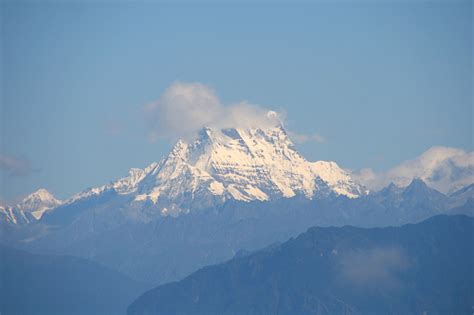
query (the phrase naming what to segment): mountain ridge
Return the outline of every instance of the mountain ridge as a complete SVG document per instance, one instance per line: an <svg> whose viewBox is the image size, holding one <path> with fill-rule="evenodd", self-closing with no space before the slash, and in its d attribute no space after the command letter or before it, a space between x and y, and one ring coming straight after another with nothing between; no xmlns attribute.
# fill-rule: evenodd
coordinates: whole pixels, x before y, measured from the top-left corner
<svg viewBox="0 0 474 315"><path fill-rule="evenodd" d="M143 212L155 212L154 208L129 209L128 205L132 197L111 192L68 205L63 209L45 214L42 220L19 229L8 230L0 236L10 244L39 252L68 254L94 260L139 280L153 279L156 284L179 279L202 266L223 261L232 257L241 249L254 250L275 242L284 241L312 226L340 226L349 224L362 227L395 226L407 223L415 223L440 213L463 214L472 215L472 198L454 209L448 208L456 201L449 196L441 200L429 197L438 194L426 185L419 185L418 195L403 194L404 189L395 189L390 195L373 194L353 199L342 196L331 195L310 200L302 196L265 201L244 202L231 199L219 207L213 207L177 216L159 216L152 220L128 219L129 215L139 215Z"/></svg>
<svg viewBox="0 0 474 315"><path fill-rule="evenodd" d="M144 207L150 210L145 213L133 213L129 216L149 220L157 216L175 216L192 211L220 205L231 199L246 202L257 200L265 201L301 195L309 199L318 196L333 194L356 198L364 195L368 192L359 184L352 179L350 173L341 168L334 162L319 161L309 162L298 153L282 125L270 128L250 128L244 129L234 128L218 129L206 127L200 131L197 138L189 141L179 140L167 156L158 162L154 162L144 169L134 168L130 169L128 175L105 185L86 189L63 201L57 200L45 190L40 190L27 197L33 200L38 194L51 201L46 205L37 204L35 218L39 220L45 211L53 209L60 210L75 203L112 192L131 197L128 203L129 208L137 210ZM26 207L19 205L17 210L28 212ZM25 199L22 203L34 205Z"/></svg>
<svg viewBox="0 0 474 315"><path fill-rule="evenodd" d="M129 306L127 315L175 314L191 315L204 314L304 314L309 315L338 314L444 314L448 313L465 314L470 312L474 299L472 266L474 259L472 252L474 224L474 219L466 216L442 216L433 217L420 223L394 227L364 229L351 226L322 228L313 227L286 242L241 255L223 263L202 268L180 281L162 285L145 293Z"/></svg>
<svg viewBox="0 0 474 315"><path fill-rule="evenodd" d="M210 128L202 128L198 138L190 142L178 141L169 154L144 180L147 184L143 185L135 199L137 201L151 200L155 205L161 198L179 200L171 203L171 207L180 207L184 205L184 211L190 211L185 207L200 197L204 200L221 201L232 199L243 201L258 200L262 201L284 197L292 197L299 194L311 199L320 189L316 179L321 179L332 192L353 198L364 194L363 188L351 180L349 174L332 162L319 161L312 163L306 161L296 150L282 127L265 129L239 129L235 128L218 130ZM211 204L204 202L203 206L193 203L193 207L205 207Z"/></svg>
<svg viewBox="0 0 474 315"><path fill-rule="evenodd" d="M44 213L58 207L63 204L63 201L55 198L49 191L43 188L41 188L27 196L17 204L13 206L4 206L0 205L0 222L2 217L5 222L19 225L28 224L37 220L40 220Z"/></svg>
<svg viewBox="0 0 474 315"><path fill-rule="evenodd" d="M78 315L90 314L103 315L109 314L111 315L124 314L129 303L139 294L150 288L150 284L135 281L124 275L91 261L75 257L59 255L41 255L23 251L0 245L0 255L1 259L0 270L0 313L5 314L42 315L59 315L63 314Z"/></svg>
<svg viewBox="0 0 474 315"><path fill-rule="evenodd" d="M174 216L211 207L218 207L232 199L245 202L274 200L280 198L290 198L297 195L310 199L338 195L357 198L370 194L378 194L378 191L368 191L359 182L355 173L341 168L334 162L321 161L309 162L297 152L282 124L264 129L258 128L228 128L220 129L205 127L191 140L178 140L166 157L143 168L131 168L126 176L102 186L88 188L63 201L50 197L56 201L45 206L38 204L35 208L18 206L12 207L2 207L0 211L5 220L13 224L28 224L42 218L45 212L52 213L79 202L112 194L128 196L122 208L128 207L130 211L124 214L128 219L150 221L159 216ZM452 208L462 206L473 192L468 189L462 198L457 196L457 203L453 201ZM33 218L28 214L23 212L32 212ZM407 182L403 187L409 187Z"/></svg>

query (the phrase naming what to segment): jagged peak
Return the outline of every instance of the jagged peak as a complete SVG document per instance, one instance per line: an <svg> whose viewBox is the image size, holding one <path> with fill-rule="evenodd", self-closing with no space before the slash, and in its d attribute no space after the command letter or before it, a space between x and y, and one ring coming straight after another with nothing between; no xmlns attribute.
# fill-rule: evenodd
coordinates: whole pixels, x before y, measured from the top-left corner
<svg viewBox="0 0 474 315"><path fill-rule="evenodd" d="M283 138L288 140L291 142L286 131L282 124L274 126L268 127L255 127L249 128L235 127L231 127L219 128L207 126L204 127L198 132L197 137L194 141L205 141L205 140L214 142L219 141L226 140L225 138L241 139L244 135L251 136L264 136L274 138ZM180 141L185 142L184 139Z"/></svg>
<svg viewBox="0 0 474 315"><path fill-rule="evenodd" d="M420 178L418 177L414 177L411 182L407 187L407 188L411 186L412 187L428 187L426 183Z"/></svg>
<svg viewBox="0 0 474 315"><path fill-rule="evenodd" d="M394 182L390 182L390 183L386 188L391 190L394 189L399 188Z"/></svg>
<svg viewBox="0 0 474 315"><path fill-rule="evenodd" d="M443 195L445 195L435 189L428 186L422 179L418 178L414 178L408 186L404 189L403 193L405 196L410 195L417 194L421 192L428 192Z"/></svg>
<svg viewBox="0 0 474 315"><path fill-rule="evenodd" d="M46 202L54 202L58 203L61 201L58 199L46 189L44 188L40 188L23 199L20 203L20 205L34 200Z"/></svg>
<svg viewBox="0 0 474 315"><path fill-rule="evenodd" d="M474 191L474 183L467 185L455 191L448 196L454 197L467 192L470 191Z"/></svg>
<svg viewBox="0 0 474 315"><path fill-rule="evenodd" d="M198 133L199 138L203 138L203 139L207 138L211 138L212 136L213 130L214 129L208 126L206 126L202 128Z"/></svg>
<svg viewBox="0 0 474 315"><path fill-rule="evenodd" d="M37 219L41 218L42 214L47 210L60 206L64 202L58 199L57 199L47 190L43 188L40 188L23 199L20 203L16 205L16 208L22 212L30 213Z"/></svg>
<svg viewBox="0 0 474 315"><path fill-rule="evenodd" d="M395 183L391 182L390 183L390 184L384 188L383 187L382 192L399 192L401 189L401 187L397 186Z"/></svg>
<svg viewBox="0 0 474 315"><path fill-rule="evenodd" d="M138 174L140 174L144 172L144 170L139 168L130 168L128 172L129 177L130 176L134 176Z"/></svg>
<svg viewBox="0 0 474 315"><path fill-rule="evenodd" d="M161 199L169 203L170 198L182 198L187 201L173 200L177 202L192 203L197 194L204 194L203 201L218 195L221 201L229 198L246 201L264 200L301 195L310 198L326 185L332 192L353 198L364 194L363 188L352 180L348 172L338 166L335 162L327 161L309 162L297 152L282 124L269 127L244 128L218 128L206 126L200 130L194 140L187 141L181 140L176 143L168 156L144 183L139 190L139 196L134 200L145 200L150 199L156 204ZM192 200L185 199L188 194Z"/></svg>
<svg viewBox="0 0 474 315"><path fill-rule="evenodd" d="M133 194L133 200L138 203L150 201L164 213L165 209L180 209L187 211L192 208L211 207L230 199L243 201L268 200L299 195L309 198L324 193L328 190L333 193L353 198L364 195L363 187L352 181L349 173L332 161L319 161L312 163L303 158L293 146L282 124L276 126L251 128L217 128L208 126L201 129L194 140L177 140L167 157L143 170L135 168L129 170L128 176L101 187L91 188L74 196L68 202L101 194L107 191L114 191L120 194Z"/></svg>
<svg viewBox="0 0 474 315"><path fill-rule="evenodd" d="M167 158L168 159L174 160L179 159L183 160L186 159L189 145L185 140L179 139L175 144L169 154Z"/></svg>

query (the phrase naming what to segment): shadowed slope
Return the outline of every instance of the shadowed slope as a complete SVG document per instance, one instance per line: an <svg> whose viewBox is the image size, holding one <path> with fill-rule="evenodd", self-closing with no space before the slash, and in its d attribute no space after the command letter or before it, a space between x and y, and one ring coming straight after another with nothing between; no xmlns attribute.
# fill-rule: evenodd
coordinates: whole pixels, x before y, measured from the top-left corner
<svg viewBox="0 0 474 315"><path fill-rule="evenodd" d="M57 314L65 315L70 314L125 314L126 306L149 286L131 279L117 272L87 260L69 256L37 255L0 246L0 313L5 315L12 314L42 314L46 315Z"/></svg>
<svg viewBox="0 0 474 315"><path fill-rule="evenodd" d="M430 314L469 314L474 301L473 248L474 219L463 216L437 216L421 223L397 228L381 228L365 229L346 226L341 228L312 228L296 238L282 244L235 258L223 264L203 268L181 281L164 285L148 292L135 301L129 308L128 315L147 314L373 314L421 314L426 311Z"/></svg>

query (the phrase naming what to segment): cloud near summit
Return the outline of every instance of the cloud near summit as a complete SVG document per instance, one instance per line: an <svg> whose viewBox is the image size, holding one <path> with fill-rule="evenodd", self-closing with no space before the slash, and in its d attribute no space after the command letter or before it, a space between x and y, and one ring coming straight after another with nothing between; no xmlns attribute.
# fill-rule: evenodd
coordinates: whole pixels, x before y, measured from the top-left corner
<svg viewBox="0 0 474 315"><path fill-rule="evenodd" d="M228 128L233 127L238 128L259 127L263 128L275 126L282 122L283 118L283 114L275 112L265 108L244 101L227 105L222 104L215 92L209 87L200 83L190 83L176 82L167 88L159 100L146 106L145 113L150 122L151 130L148 137L153 141L162 138L174 140L181 138L189 138L194 136L198 130L205 126L220 128Z"/></svg>
<svg viewBox="0 0 474 315"><path fill-rule="evenodd" d="M398 186L403 187L407 186L415 178L419 178L432 187L444 193L451 193L474 182L474 151L468 152L461 149L448 147L437 146L429 149L419 156L411 160L406 161L384 172L377 173L370 169L363 169L352 173L352 176L367 187L373 190L379 190L392 182Z"/></svg>

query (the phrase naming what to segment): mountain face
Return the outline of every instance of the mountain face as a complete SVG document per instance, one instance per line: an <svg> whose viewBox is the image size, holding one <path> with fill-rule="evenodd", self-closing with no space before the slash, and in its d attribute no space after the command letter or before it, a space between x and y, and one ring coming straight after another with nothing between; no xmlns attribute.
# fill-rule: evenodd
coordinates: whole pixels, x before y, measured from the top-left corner
<svg viewBox="0 0 474 315"><path fill-rule="evenodd" d="M456 207L461 206L467 202L471 199L471 201L474 197L474 184L471 184L467 186L462 188L457 191L453 192L449 197L451 198L452 202L452 207Z"/></svg>
<svg viewBox="0 0 474 315"><path fill-rule="evenodd" d="M0 270L0 313L7 315L11 314L36 315L56 315L71 314L82 315L86 314L109 315L125 314L126 308L136 296L144 292L149 286L131 279L119 273L92 262L74 257L62 256L41 255L33 254L0 245L0 255L1 259Z"/></svg>
<svg viewBox="0 0 474 315"><path fill-rule="evenodd" d="M79 193L52 209L45 211L40 220L35 220L29 212L0 212L0 218L15 215L17 224L3 224L0 242L39 253L74 255L95 261L142 281L152 281L157 284L178 280L201 267L231 259L239 250L254 250L275 242L285 241L312 226L339 226L348 224L366 227L397 225L417 222L455 207L450 213L465 214L472 208L467 202L469 191L459 195L446 196L425 185L422 181L415 180L408 187L402 188L392 185L379 192L366 194L363 188L352 180L347 173L332 162L308 162L297 153L282 128L260 129L232 129L216 130L207 128L202 130L197 138L189 142L179 141L165 159L144 169L131 169L128 176L100 187L91 188Z"/></svg>
<svg viewBox="0 0 474 315"><path fill-rule="evenodd" d="M363 188L352 180L347 172L338 167L336 163L322 161L311 163L307 161L297 153L283 128L277 127L264 130L260 129L227 129L219 130L208 128L201 130L198 138L190 142L179 141L166 159L159 163L140 183L135 201L140 202L147 200L158 205L162 213L174 215L192 209L206 208L226 201L230 199L241 201L266 201L284 197L288 198L300 195L310 199L314 196L332 193L354 198L364 194Z"/></svg>
<svg viewBox="0 0 474 315"><path fill-rule="evenodd" d="M32 214L37 220L41 218L45 211L57 207L62 204L62 201L55 198L50 192L45 189L39 189L22 200L16 207L20 210L24 212L28 212Z"/></svg>
<svg viewBox="0 0 474 315"><path fill-rule="evenodd" d="M0 222L8 223L17 225L21 225L30 223L40 219L45 212L61 205L63 202L55 198L50 192L45 189L39 189L26 197L18 204L14 206L0 206Z"/></svg>
<svg viewBox="0 0 474 315"><path fill-rule="evenodd" d="M202 129L197 138L191 141L178 141L166 158L143 169L131 169L128 176L106 185L85 190L62 203L52 212L45 216L44 222L62 223L58 218L63 217L65 211L70 213L66 215L71 221L77 211L67 211L91 200L109 200L111 195L117 195L122 204L114 203L114 208L124 209L121 214L128 219L148 222L160 216L175 216L192 211L220 206L229 200L246 202L257 201L267 201L298 196L309 199L332 195L356 198L366 194L365 189L351 178L348 172L342 169L335 162L308 162L296 151L282 126L264 129Z"/></svg>
<svg viewBox="0 0 474 315"><path fill-rule="evenodd" d="M474 219L466 216L438 216L418 224L392 228L363 229L347 226L339 228L313 228L293 239L258 251L242 254L223 264L203 268L180 281L163 285L144 294L128 308L128 315L175 314L349 314L471 314L474 301L474 274L472 268L474 261L473 245Z"/></svg>
<svg viewBox="0 0 474 315"><path fill-rule="evenodd" d="M282 242L297 235L312 226L333 226L354 225L364 227L382 227L419 222L439 213L472 214L472 204L466 203L455 209L450 209L453 198L439 193L420 182L415 181L406 188L399 188L393 185L385 190L357 198L331 195L327 197L308 199L302 196L264 201L245 201L228 200L221 206L204 209L177 216L160 216L150 221L127 220L127 214L135 210L120 206L128 203L132 196L106 193L67 205L48 213L40 220L17 231L5 232L1 237L16 236L7 242L31 251L73 255L95 261L119 271L135 279L159 284L180 279L201 267L230 259L240 250L256 250L275 242Z"/></svg>
<svg viewBox="0 0 474 315"><path fill-rule="evenodd" d="M35 219L32 215L31 213L25 212L21 210L16 207L4 206L0 206L0 224L20 225L24 225L29 223L35 221Z"/></svg>

